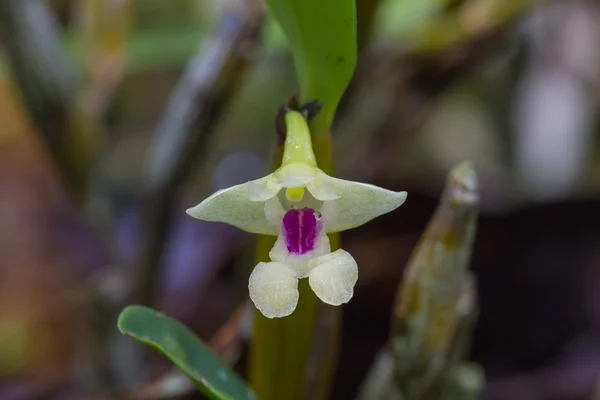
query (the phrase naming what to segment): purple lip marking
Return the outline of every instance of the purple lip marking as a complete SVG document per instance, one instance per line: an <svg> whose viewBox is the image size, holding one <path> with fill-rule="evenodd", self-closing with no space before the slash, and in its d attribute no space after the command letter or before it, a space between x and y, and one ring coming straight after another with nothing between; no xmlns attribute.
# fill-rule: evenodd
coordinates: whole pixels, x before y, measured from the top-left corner
<svg viewBox="0 0 600 400"><path fill-rule="evenodd" d="M308 208L292 209L288 210L283 218L283 227L285 231L286 246L289 252L293 254L305 254L313 250L315 246L315 241L318 231L317 219L315 215L315 210Z"/></svg>

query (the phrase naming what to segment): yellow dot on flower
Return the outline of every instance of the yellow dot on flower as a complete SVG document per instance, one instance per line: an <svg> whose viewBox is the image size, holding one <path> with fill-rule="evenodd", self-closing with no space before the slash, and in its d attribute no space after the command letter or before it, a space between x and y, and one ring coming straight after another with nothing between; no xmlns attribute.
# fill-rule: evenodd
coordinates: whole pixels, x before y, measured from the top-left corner
<svg viewBox="0 0 600 400"><path fill-rule="evenodd" d="M288 200L294 202L298 202L302 200L304 195L304 187L300 186L292 188L287 188L286 191L286 196Z"/></svg>

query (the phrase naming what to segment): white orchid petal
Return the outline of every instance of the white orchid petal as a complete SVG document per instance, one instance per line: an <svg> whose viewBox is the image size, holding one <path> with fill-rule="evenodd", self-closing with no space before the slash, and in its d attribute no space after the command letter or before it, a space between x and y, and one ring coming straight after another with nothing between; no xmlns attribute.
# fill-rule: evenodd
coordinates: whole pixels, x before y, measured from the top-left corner
<svg viewBox="0 0 600 400"><path fill-rule="evenodd" d="M266 263L260 262L255 268L251 274L249 280L249 295L256 307L264 315L269 318L283 317L291 314L296 307L299 298L298 285L298 281L295 271L289 266L283 263L273 262Z"/></svg>
<svg viewBox="0 0 600 400"><path fill-rule="evenodd" d="M318 297L324 302L328 304L337 306L347 302L353 297L353 290L358 278L358 269L357 264L353 257L347 252L340 249L330 254L310 260L309 265L312 268L309 275L309 285Z"/></svg>
<svg viewBox="0 0 600 400"><path fill-rule="evenodd" d="M264 210L265 218L270 222L276 226L280 226L284 215L285 215L285 211L280 201L277 197L273 197L264 203Z"/></svg>
<svg viewBox="0 0 600 400"><path fill-rule="evenodd" d="M304 163L292 163L281 167L272 174L274 184L280 185L280 187L293 188L300 186L305 186L310 182L318 175L320 169Z"/></svg>
<svg viewBox="0 0 600 400"><path fill-rule="evenodd" d="M337 194L332 186L328 184L327 179L322 179L321 176L328 176L321 172L320 174L306 185L308 190L315 199L322 201L328 201L340 199L340 195Z"/></svg>
<svg viewBox="0 0 600 400"><path fill-rule="evenodd" d="M275 244L269 254L271 260L287 264L296 272L298 278L304 278L308 276L310 271L309 260L313 258L328 254L331 250L329 239L324 230L321 230L315 240L315 246L313 250L305 254L293 254L288 251L284 233L280 232Z"/></svg>
<svg viewBox="0 0 600 400"><path fill-rule="evenodd" d="M237 227L245 231L258 234L277 235L279 230L279 226L268 221L265 216L265 203L261 201L251 201L249 198L249 186L250 182L219 190L196 206L185 211L191 216L206 221L226 223ZM266 177L252 182L252 184L259 185L264 185L263 181L270 177Z"/></svg>
<svg viewBox="0 0 600 400"><path fill-rule="evenodd" d="M361 225L383 214L390 212L403 204L407 196L407 192L396 192L381 188L374 185L344 180L330 177L322 173L318 178L325 185L329 186L336 194L340 196L338 200L325 201L320 210L326 223L327 228L327 232L337 232L353 228Z"/></svg>
<svg viewBox="0 0 600 400"><path fill-rule="evenodd" d="M248 182L248 197L250 201L255 201L255 202L268 200L276 196L280 190L281 190L282 186L276 183L271 174L266 177Z"/></svg>

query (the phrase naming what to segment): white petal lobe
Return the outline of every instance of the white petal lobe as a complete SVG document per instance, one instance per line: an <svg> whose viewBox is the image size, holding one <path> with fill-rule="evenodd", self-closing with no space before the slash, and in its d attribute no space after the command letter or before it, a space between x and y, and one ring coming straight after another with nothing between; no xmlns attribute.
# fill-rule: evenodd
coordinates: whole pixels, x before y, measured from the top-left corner
<svg viewBox="0 0 600 400"><path fill-rule="evenodd" d="M307 188L313 197L318 200L323 201L337 200L341 197L336 193L332 185L329 185L327 180L328 176L321 172L317 177L307 184ZM325 179L320 178L324 175Z"/></svg>
<svg viewBox="0 0 600 400"><path fill-rule="evenodd" d="M274 182L272 175L255 180L254 180L247 183L248 187L248 196L249 200L255 202L268 200L276 196L279 191L281 190L282 186Z"/></svg>
<svg viewBox="0 0 600 400"><path fill-rule="evenodd" d="M319 172L319 169L303 163L295 163L283 166L272 174L274 183L286 188L291 188L300 186L304 186L315 178Z"/></svg>
<svg viewBox="0 0 600 400"><path fill-rule="evenodd" d="M318 177L339 196L339 200L325 201L320 211L321 211L325 220L327 232L337 232L357 227L381 215L389 212L397 208L405 202L407 196L407 192L396 192L381 188L374 185L344 180L330 177L324 174Z"/></svg>
<svg viewBox="0 0 600 400"><path fill-rule="evenodd" d="M298 282L295 271L287 265L282 263L274 262L265 263L261 262L255 268L249 278L249 295L256 307L264 315L269 318L274 318L283 317L291 314L296 307L299 297L299 293L297 288Z"/></svg>
<svg viewBox="0 0 600 400"><path fill-rule="evenodd" d="M271 260L287 264L296 272L298 278L304 278L308 276L310 271L309 261L315 257L321 256L330 253L331 249L329 239L325 232L324 228L318 234L316 240L314 249L306 254L293 254L288 251L285 239L285 235L282 230L279 235L275 244L269 254Z"/></svg>
<svg viewBox="0 0 600 400"><path fill-rule="evenodd" d="M324 302L328 304L337 306L347 302L353 297L353 290L358 278L358 269L357 264L353 257L347 252L341 249L327 255L313 259L309 263L312 269L309 275L309 282L310 286L317 296Z"/></svg>
<svg viewBox="0 0 600 400"><path fill-rule="evenodd" d="M265 185L266 180L270 177L265 177L257 180L218 191L206 199L196 206L185 211L191 216L206 221L226 223L237 227L245 231L258 234L277 235L279 227L266 219L265 214L265 203L262 201L251 201L249 195L249 185Z"/></svg>
<svg viewBox="0 0 600 400"><path fill-rule="evenodd" d="M278 198L274 197L264 202L264 210L265 218L269 221L276 226L280 226L283 218L285 214L285 211L282 206Z"/></svg>

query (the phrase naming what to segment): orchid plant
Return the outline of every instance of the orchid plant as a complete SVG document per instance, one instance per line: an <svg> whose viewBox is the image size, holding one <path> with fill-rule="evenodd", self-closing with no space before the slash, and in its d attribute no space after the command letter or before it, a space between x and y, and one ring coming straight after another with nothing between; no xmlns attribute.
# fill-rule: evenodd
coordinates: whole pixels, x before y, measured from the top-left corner
<svg viewBox="0 0 600 400"><path fill-rule="evenodd" d="M325 303L337 306L347 302L353 297L353 290L358 278L358 269L356 261L347 251L340 249L332 252L327 234L354 228L395 209L404 203L408 193L391 191L373 185L339 179L327 175L317 166L306 117L298 111L288 110L285 115L286 134L283 157L280 168L265 177L218 191L194 207L187 210L189 215L202 220L228 223L245 231L258 234L276 235L277 239L269 255L271 262L261 262L254 268L249 280L249 295L256 307L268 318L289 316L296 307L299 298L298 280L308 277L310 286L317 296Z"/></svg>
<svg viewBox="0 0 600 400"><path fill-rule="evenodd" d="M369 184L344 180L329 176L332 168L332 125L339 102L353 75L357 58L355 0L266 0L273 18L278 22L286 38L294 60L298 86L298 97L293 96L277 118L278 133L285 137L282 154L279 145L275 154L282 162L270 175L218 191L187 211L190 216L206 221L227 223L248 232L263 235L257 242L256 255L258 262L249 278L249 296L258 311L253 313L252 334L248 353L247 382L221 360L189 329L177 321L147 307L136 305L127 307L120 315L118 325L121 332L151 346L171 359L205 395L215 400L280 400L327 399L331 390L339 340L340 308L320 308L318 300L336 306L350 302L358 279L358 264L347 251L338 248L339 232L359 226L402 205L407 197L406 192L395 192ZM373 399L385 395L410 399L435 398L474 399L482 386L483 375L477 367L464 362L466 345L475 308L463 298L473 299L474 288L466 271L475 227L476 188L473 171L466 167L449 182L449 190L409 264L409 272L394 310L394 329L390 336L390 346L383 349L361 392L361 399ZM443 348L429 346L427 341L440 319L449 320L452 327L445 330ZM430 273L441 265L454 286ZM412 303L425 299L427 303L413 308ZM457 292L447 301L448 290ZM431 247L437 252L432 260Z"/></svg>
<svg viewBox="0 0 600 400"><path fill-rule="evenodd" d="M339 331L335 327L339 318L339 308L320 309L317 298L328 304L341 306L352 298L358 275L358 265L350 253L338 248L338 232L359 226L400 206L406 199L406 192L394 192L368 184L348 181L332 177L331 130L337 107L353 75L357 59L356 28L356 5L354 0L266 0L270 10L284 33L293 57L298 86L297 102L291 102L283 114L285 137L281 166L268 176L218 191L187 212L192 216L207 221L223 222L252 233L263 235L257 243L256 258L260 260L249 277L249 294L257 309L254 317L247 369L249 382L245 382L212 353L190 330L175 320L143 306L130 306L122 312L118 324L121 332L153 347L167 356L186 373L207 396L220 400L276 400L327 399L333 378L335 351L329 351L309 360L317 342L324 343L333 350L337 347ZM312 112L308 105L318 103L319 110L308 121L304 111ZM307 385L309 370L311 375L319 376L318 382ZM321 319L329 321L326 331L315 323ZM308 277L308 283L298 281ZM298 103L307 105L298 109Z"/></svg>

